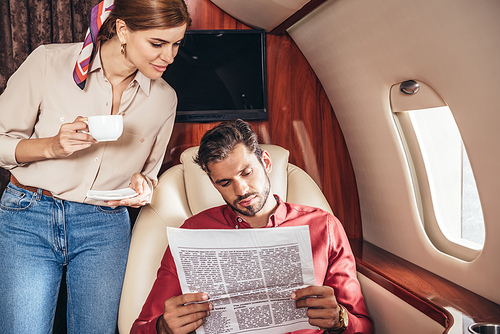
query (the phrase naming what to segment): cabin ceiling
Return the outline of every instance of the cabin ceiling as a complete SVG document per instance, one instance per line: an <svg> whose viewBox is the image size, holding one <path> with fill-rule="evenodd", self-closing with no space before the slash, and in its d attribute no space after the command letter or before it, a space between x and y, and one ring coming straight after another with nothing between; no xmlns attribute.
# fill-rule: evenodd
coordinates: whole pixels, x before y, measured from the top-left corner
<svg viewBox="0 0 500 334"><path fill-rule="evenodd" d="M252 27L263 29L267 32L278 34L282 34L292 25L302 18L321 4L327 0L209 0L225 12L238 20Z"/></svg>

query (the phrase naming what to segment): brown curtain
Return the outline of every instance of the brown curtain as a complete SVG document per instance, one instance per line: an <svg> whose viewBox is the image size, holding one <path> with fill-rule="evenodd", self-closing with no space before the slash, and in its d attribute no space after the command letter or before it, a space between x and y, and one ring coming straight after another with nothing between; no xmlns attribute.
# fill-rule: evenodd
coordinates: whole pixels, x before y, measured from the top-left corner
<svg viewBox="0 0 500 334"><path fill-rule="evenodd" d="M58 43L64 43L82 41L88 26L91 8L101 0L0 0L0 95L4 90L8 79L19 66L36 47L43 44ZM2 193L10 177L8 172L0 168L0 194Z"/></svg>
<svg viewBox="0 0 500 334"><path fill-rule="evenodd" d="M82 41L87 28L91 8L97 4L100 0L1 0L0 6L0 94L4 89L7 81L10 76L25 59L31 51L41 44L62 43Z"/></svg>

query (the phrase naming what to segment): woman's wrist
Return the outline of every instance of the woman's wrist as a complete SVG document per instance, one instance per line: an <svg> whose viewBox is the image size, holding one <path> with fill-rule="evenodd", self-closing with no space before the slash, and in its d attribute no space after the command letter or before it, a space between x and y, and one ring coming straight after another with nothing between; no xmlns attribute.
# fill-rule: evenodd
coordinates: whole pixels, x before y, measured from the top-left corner
<svg viewBox="0 0 500 334"><path fill-rule="evenodd" d="M54 158L51 148L50 142L49 138L41 138L37 139L24 139L20 140L16 147L15 152L15 158L18 163L22 164Z"/></svg>

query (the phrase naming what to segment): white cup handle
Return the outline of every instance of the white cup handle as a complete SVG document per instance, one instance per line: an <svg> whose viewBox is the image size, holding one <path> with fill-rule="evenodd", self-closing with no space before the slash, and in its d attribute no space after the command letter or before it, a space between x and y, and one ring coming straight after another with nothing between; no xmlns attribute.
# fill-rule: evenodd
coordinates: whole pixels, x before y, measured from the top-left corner
<svg viewBox="0 0 500 334"><path fill-rule="evenodd" d="M83 133L90 134L90 132L88 131L82 131L84 130L80 131ZM85 122L87 125L88 127L88 121L82 121Z"/></svg>

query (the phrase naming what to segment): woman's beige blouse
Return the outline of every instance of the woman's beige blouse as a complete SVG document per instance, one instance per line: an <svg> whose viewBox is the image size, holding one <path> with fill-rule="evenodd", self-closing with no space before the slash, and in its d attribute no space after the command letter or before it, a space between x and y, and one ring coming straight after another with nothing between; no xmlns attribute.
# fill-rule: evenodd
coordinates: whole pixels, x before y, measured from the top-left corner
<svg viewBox="0 0 500 334"><path fill-rule="evenodd" d="M62 124L73 122L77 116L87 116L111 114L112 100L112 87L104 76L98 53L90 66L86 87L83 91L73 82L72 73L82 43L40 46L33 52L8 81L7 87L0 97L0 166L10 170L21 184L49 190L55 197L72 201L96 204L104 204L86 198L87 190L113 190L127 187L134 172L142 172L156 185L157 177L174 124L177 99L175 92L163 79L151 80L138 72L123 94L119 111L124 117L124 128L122 136L116 142L104 142L96 144L87 149L76 152L68 158L47 160L25 164L18 164L15 158L15 147L21 139L50 137L57 134Z"/></svg>

